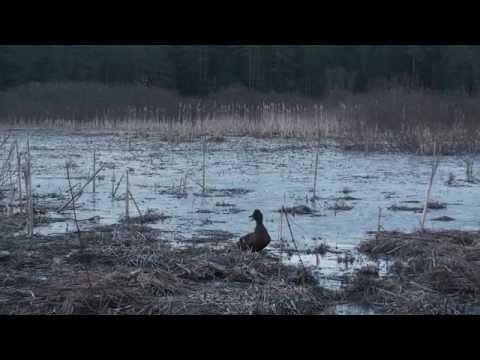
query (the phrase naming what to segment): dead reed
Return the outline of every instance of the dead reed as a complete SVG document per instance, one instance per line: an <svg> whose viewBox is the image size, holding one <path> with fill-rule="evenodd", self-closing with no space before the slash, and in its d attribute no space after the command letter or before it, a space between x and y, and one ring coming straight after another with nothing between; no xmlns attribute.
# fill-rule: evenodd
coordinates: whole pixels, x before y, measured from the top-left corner
<svg viewBox="0 0 480 360"><path fill-rule="evenodd" d="M354 95L342 95L334 94L320 101L304 100L294 97L275 97L257 94L254 102L248 102L249 96L224 97L222 101L216 101L223 96L201 100L175 98L157 89L134 89L112 88L102 89L102 93L111 93L112 100L102 105L96 99L80 104L75 96L82 87L93 89L81 91L89 95L99 93L98 85L88 84L69 84L62 88L46 85L44 89L40 86L27 93L11 91L12 99L5 104L15 103L24 105L5 109L2 122L7 127L28 127L111 130L121 129L143 131L157 131L170 141L191 141L199 136L208 136L212 139L220 139L226 136L253 136L263 138L273 137L315 139L333 139L346 150L358 150L367 153L378 150L415 152L421 154L432 154L434 140L441 148L441 154L464 154L475 153L479 151L480 129L475 119L480 109L477 99L464 98L457 95L434 95L427 92L399 88ZM60 93L50 98L62 98L64 103L52 104L48 112L35 101L30 103L29 97L43 92ZM146 102L142 105L130 105L131 99L124 98L136 92L141 93ZM79 108L73 112L65 112L65 108L74 108L77 104ZM72 97L64 96L65 90L72 91Z"/></svg>
<svg viewBox="0 0 480 360"><path fill-rule="evenodd" d="M125 220L128 224L129 218L129 181L128 168L126 171L126 178L125 203Z"/></svg>
<svg viewBox="0 0 480 360"><path fill-rule="evenodd" d="M431 169L431 173L429 179L428 188L427 186L426 196L424 204L421 222L421 229L424 230L427 213L427 211L429 207L430 196L434 178L437 171L440 159L436 156L436 143L434 143L433 149L434 147L433 153L434 159L432 160Z"/></svg>
<svg viewBox="0 0 480 360"><path fill-rule="evenodd" d="M16 147L17 167L17 176L18 196L19 205L20 207L20 211L22 211L22 207L21 205L23 197L22 194L22 188L21 173L22 175L21 167L22 169L21 162L20 152L19 148L18 141L16 141Z"/></svg>
<svg viewBox="0 0 480 360"><path fill-rule="evenodd" d="M346 295L365 303L374 304L383 311L388 313L429 314L457 314L469 312L469 307L477 302L477 298L480 291L480 233L455 230L450 231L420 231L412 233L388 232L379 232L376 236L361 243L359 247L360 251L374 258L394 260L389 272L390 276L383 278L377 278L360 274L353 278L346 291Z"/></svg>
<svg viewBox="0 0 480 360"><path fill-rule="evenodd" d="M74 197L69 200L56 211L59 212L59 213L66 209L74 200L79 198L83 193L83 191L95 178L105 167L103 164L91 177L88 178L86 182L74 196Z"/></svg>
<svg viewBox="0 0 480 360"><path fill-rule="evenodd" d="M33 235L33 226L34 228L33 219L33 202L32 187L31 164L31 159L29 139L27 136L27 147L26 160L24 170L25 187L26 195L26 206L27 224L27 228L26 230L28 238L32 239Z"/></svg>
<svg viewBox="0 0 480 360"><path fill-rule="evenodd" d="M135 225L128 227L113 225L82 233L90 250L82 256L89 256L88 273L77 268L81 255L78 250L67 245L62 237L48 238L38 237L38 247L43 251L35 253L33 261L23 254L27 251L22 241L15 238L15 255L7 262L0 262L0 279L4 285L0 290L0 294L4 300L0 304L0 313L5 314L320 314L336 299L334 294L318 287L310 277L306 277L298 268L281 264L277 259L267 254L245 254L234 247L218 250L205 247L171 248L158 231ZM34 279L40 268L47 275L42 284ZM279 265L282 269L280 278L278 274Z"/></svg>

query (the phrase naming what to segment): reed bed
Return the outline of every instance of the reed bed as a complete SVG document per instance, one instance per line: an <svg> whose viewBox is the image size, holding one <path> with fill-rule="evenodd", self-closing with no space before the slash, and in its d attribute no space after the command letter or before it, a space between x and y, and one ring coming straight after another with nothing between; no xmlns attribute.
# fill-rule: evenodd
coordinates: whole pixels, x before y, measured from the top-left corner
<svg viewBox="0 0 480 360"><path fill-rule="evenodd" d="M478 302L478 296L480 292L480 232L476 231L471 232L456 230L447 231L420 231L412 233L390 232L380 232L374 237L361 243L359 247L360 252L377 259L387 260L391 263L388 276L380 278L363 274L359 271L346 288L346 294L350 299L354 298L359 302L373 304L384 312L402 314L464 314L471 310Z"/></svg>
<svg viewBox="0 0 480 360"><path fill-rule="evenodd" d="M205 135L213 139L221 139L225 136L250 136L266 138L334 139L344 150L375 151L404 151L425 154L433 154L435 142L438 148L438 154L477 153L479 148L480 130L476 117L480 110L478 99L457 95L440 95L418 90L399 88L374 91L363 94L332 94L320 100L305 99L291 95L250 93L245 90L227 90L204 99L184 98L164 90L138 87L107 87L95 84L40 85L36 84L0 94L0 103L3 107L0 116L2 127L28 128L33 127L72 130L92 129L99 130L156 131L173 141L191 141Z"/></svg>

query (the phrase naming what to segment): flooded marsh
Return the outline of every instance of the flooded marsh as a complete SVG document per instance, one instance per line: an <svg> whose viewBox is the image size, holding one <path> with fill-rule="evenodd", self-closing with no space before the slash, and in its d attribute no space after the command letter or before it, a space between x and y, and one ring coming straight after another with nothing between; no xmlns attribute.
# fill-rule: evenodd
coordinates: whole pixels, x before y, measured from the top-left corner
<svg viewBox="0 0 480 360"><path fill-rule="evenodd" d="M252 231L254 225L248 217L254 209L261 209L272 240L267 251L286 265L309 267L321 287L334 290L340 289L346 275L351 275L360 269L374 264L381 276L387 274L390 263L384 259L372 260L357 251L358 244L379 230L411 232L419 229L431 165L431 157L407 154L349 152L343 150L333 142L300 141L296 139L260 139L249 137L225 137L220 140L167 143L162 135L151 132L66 132L46 130L30 131L11 131L9 141L18 141L22 150L28 135L31 154L33 201L35 211L34 234L45 239L76 233L75 216L82 232L98 227L124 223L126 211L126 177L132 199L129 206L130 221L160 232L164 240L179 251L187 251L191 246L219 251L228 248L242 235ZM477 216L480 205L479 184L466 178L464 156L442 156L434 182L425 228L432 230L478 230L480 223ZM75 201L75 215L72 207L65 165L67 161L74 193L85 187ZM7 180L2 189L3 208L6 213L10 194ZM313 184L316 152L319 151L316 196L313 200ZM95 151L95 193L92 183L87 183L94 173L93 157ZM11 229L17 234L24 233L24 223ZM291 230L286 225L282 207L287 209ZM337 313L347 313L348 304L342 304ZM4 164L7 155L4 151L1 158Z"/></svg>

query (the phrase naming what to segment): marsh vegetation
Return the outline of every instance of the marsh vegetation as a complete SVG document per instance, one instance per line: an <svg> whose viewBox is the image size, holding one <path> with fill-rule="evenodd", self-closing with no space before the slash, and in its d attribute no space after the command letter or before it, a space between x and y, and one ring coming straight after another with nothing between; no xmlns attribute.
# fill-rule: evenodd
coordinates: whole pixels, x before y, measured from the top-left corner
<svg viewBox="0 0 480 360"><path fill-rule="evenodd" d="M414 314L461 314L478 312L479 272L479 179L476 166L480 137L476 62L478 47L279 46L79 47L2 47L0 56L0 314L342 314L347 313ZM254 228L247 215L260 208L272 242L258 255L239 251L235 242ZM122 63L113 54L124 54Z"/></svg>

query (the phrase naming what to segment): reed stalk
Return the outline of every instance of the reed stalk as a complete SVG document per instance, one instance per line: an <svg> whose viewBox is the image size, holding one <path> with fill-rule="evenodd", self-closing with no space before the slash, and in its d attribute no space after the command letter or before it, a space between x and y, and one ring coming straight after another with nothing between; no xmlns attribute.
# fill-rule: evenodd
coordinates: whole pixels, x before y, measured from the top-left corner
<svg viewBox="0 0 480 360"><path fill-rule="evenodd" d="M18 198L19 202L20 212L22 212L22 208L21 204L23 196L22 195L22 188L21 173L22 175L21 168L21 160L19 148L18 141L16 141L16 149L17 167L17 171L18 191Z"/></svg>
<svg viewBox="0 0 480 360"><path fill-rule="evenodd" d="M94 149L93 154L93 173L92 188L92 192L95 193L96 191L96 175L95 177L96 169L96 153Z"/></svg>
<svg viewBox="0 0 480 360"><path fill-rule="evenodd" d="M128 224L129 218L129 183L128 168L126 171L126 183L125 202L125 219Z"/></svg>
<svg viewBox="0 0 480 360"><path fill-rule="evenodd" d="M436 155L436 143L434 143L433 152L434 160L433 158L431 172L429 180L429 183L427 188L425 201L423 210L422 215L421 226L421 230L424 231L424 228L427 214L428 210L428 205L430 198L431 190L433 185L433 181L439 164L439 159Z"/></svg>

